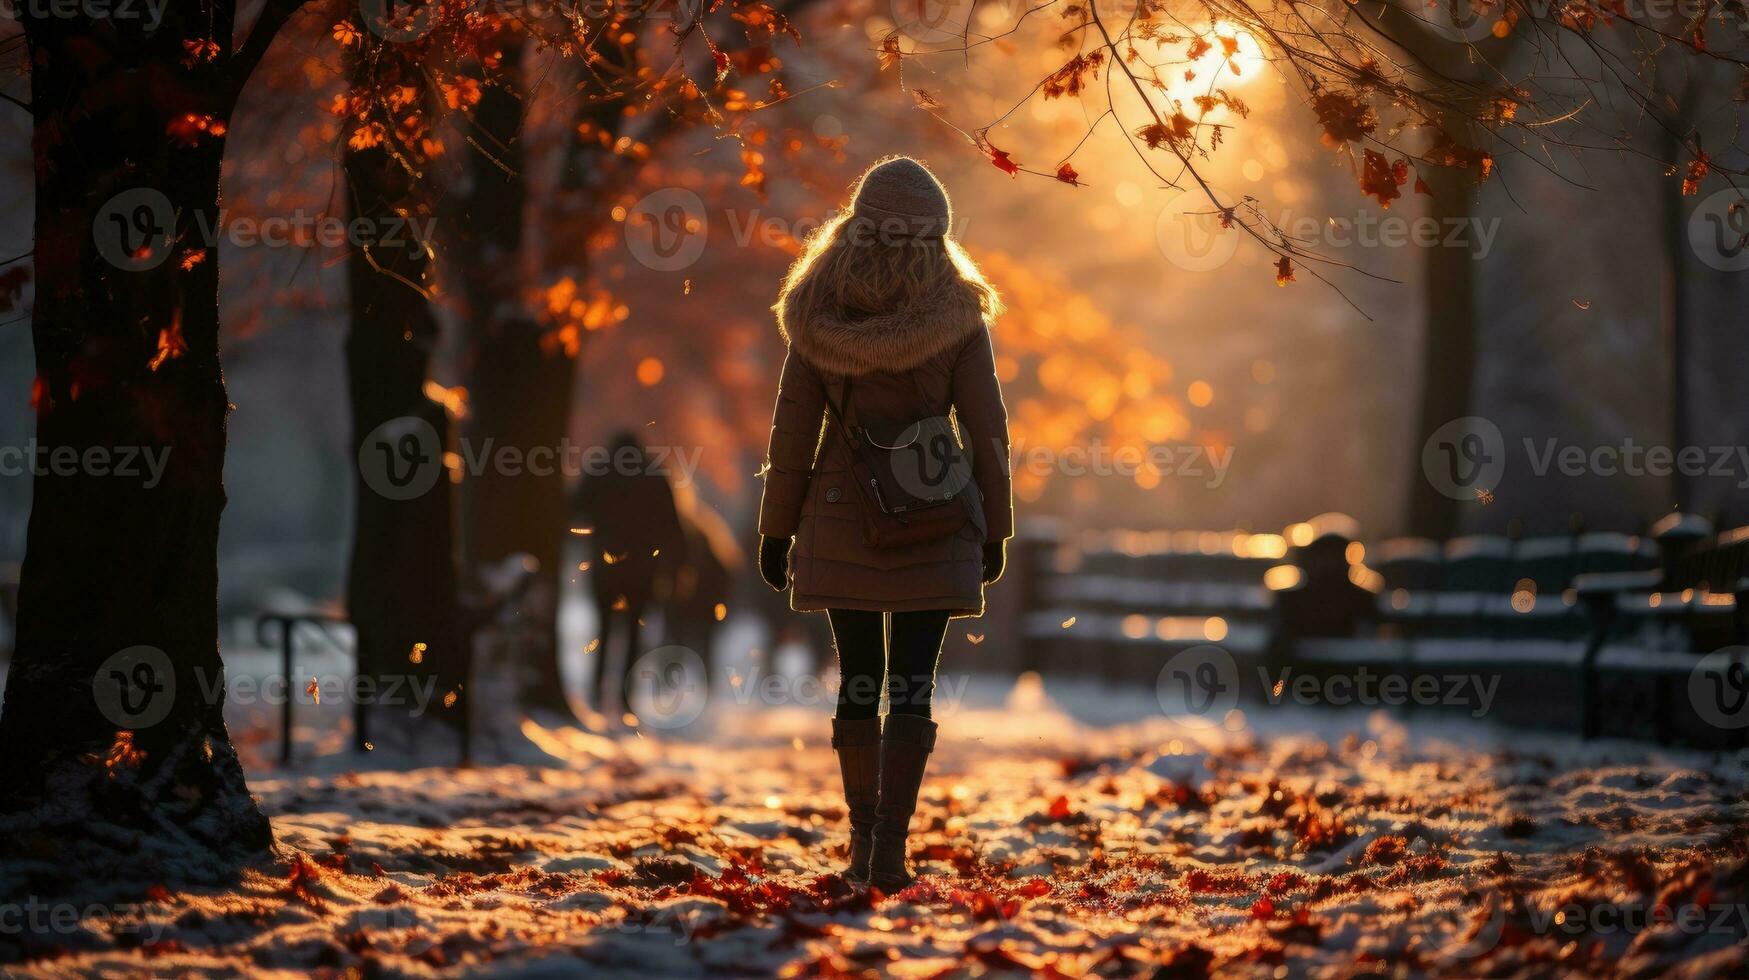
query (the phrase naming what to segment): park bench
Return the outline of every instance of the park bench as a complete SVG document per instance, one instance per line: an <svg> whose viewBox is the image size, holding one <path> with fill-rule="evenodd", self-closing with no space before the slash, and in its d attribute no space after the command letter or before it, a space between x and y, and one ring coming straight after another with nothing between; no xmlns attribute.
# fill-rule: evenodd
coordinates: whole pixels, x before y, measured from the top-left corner
<svg viewBox="0 0 1749 980"><path fill-rule="evenodd" d="M1582 729L1587 735L1625 735L1719 745L1741 744L1743 730L1724 731L1701 714L1695 702L1696 670L1711 670L1698 658L1745 643L1744 604L1749 598L1749 526L1714 534L1711 523L1694 514L1671 514L1649 532L1661 551L1656 567L1581 574L1573 585L1589 615L1591 630L1585 653L1585 714Z"/></svg>
<svg viewBox="0 0 1749 980"><path fill-rule="evenodd" d="M258 613L254 620L255 642L264 647L279 647L280 673L290 693L301 675L297 668L299 638L314 639L352 658L357 671L357 646L349 618L337 605L305 603L267 609ZM537 571L523 555L512 555L504 561L478 570L479 587L463 595L457 613L457 629L464 650L463 689L474 690L476 637L490 629L498 629L501 615L523 599ZM292 761L295 745L295 696L287 696L281 710L280 761L283 766ZM474 738L473 698L463 697L457 725L463 764L471 762ZM354 705L352 737L355 751L366 751L369 743L368 714L363 705Z"/></svg>
<svg viewBox="0 0 1749 980"><path fill-rule="evenodd" d="M1255 535L1244 532L1115 532L1086 533L1071 541L1031 545L1022 630L1023 664L1032 669L1151 684L1172 654L1202 644L1216 644L1238 656L1260 655L1269 644L1271 596L1262 581L1268 568L1278 564L1286 549L1279 535Z"/></svg>
<svg viewBox="0 0 1749 980"><path fill-rule="evenodd" d="M1175 654L1206 643L1225 650L1248 679L1255 665L1321 677L1359 672L1434 681L1442 688L1467 676L1496 685L1485 718L1510 725L1721 745L1742 735L1697 717L1688 685L1703 655L1745 640L1745 600L1749 598L1749 527L1713 534L1710 524L1692 514L1666 518L1644 536L1602 531L1512 539L1482 534L1440 542L1406 537L1363 546L1351 521L1326 514L1274 536L1236 532L1102 532L1066 537L1052 530L1021 535L1012 552L1021 602L1022 668L1151 685ZM1474 710L1475 702L1440 700L1430 709Z"/></svg>

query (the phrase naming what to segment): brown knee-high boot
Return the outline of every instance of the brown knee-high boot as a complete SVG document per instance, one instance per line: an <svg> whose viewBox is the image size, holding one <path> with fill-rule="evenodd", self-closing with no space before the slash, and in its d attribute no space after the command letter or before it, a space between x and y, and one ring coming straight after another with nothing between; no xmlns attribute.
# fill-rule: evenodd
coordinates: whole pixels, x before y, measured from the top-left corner
<svg viewBox="0 0 1749 980"><path fill-rule="evenodd" d="M922 716L893 713L888 715L881 742L880 791L870 868L871 883L884 890L893 891L910 884L913 878L907 863L906 839L929 756L935 746L937 726L931 719Z"/></svg>
<svg viewBox="0 0 1749 980"><path fill-rule="evenodd" d="M877 804L879 799L881 723L879 717L868 719L833 719L832 744L838 757L850 824L849 866L843 875L846 879L857 882L868 881L873 828L877 818Z"/></svg>

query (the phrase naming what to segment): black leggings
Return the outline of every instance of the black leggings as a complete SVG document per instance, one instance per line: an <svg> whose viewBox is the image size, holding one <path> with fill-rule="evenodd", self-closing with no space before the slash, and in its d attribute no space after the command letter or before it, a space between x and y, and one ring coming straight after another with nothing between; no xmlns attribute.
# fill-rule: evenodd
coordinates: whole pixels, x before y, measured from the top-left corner
<svg viewBox="0 0 1749 980"><path fill-rule="evenodd" d="M888 614L861 610L830 609L828 613L838 651L841 679L835 716L845 720L870 719L878 716L880 695L885 686L891 712L930 718L935 676L950 614L945 609L891 613L890 643L883 636L883 617Z"/></svg>

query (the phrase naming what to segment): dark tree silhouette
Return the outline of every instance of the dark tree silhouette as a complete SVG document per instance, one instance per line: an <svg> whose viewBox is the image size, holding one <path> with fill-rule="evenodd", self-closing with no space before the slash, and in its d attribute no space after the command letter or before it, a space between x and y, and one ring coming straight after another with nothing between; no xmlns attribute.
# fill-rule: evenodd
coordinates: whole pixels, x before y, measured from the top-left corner
<svg viewBox="0 0 1749 980"><path fill-rule="evenodd" d="M466 637L462 628L454 553L452 485L441 456L452 440L447 407L427 394L430 359L439 338L439 325L430 294L435 266L428 242L419 239L422 188L417 168L425 163L415 143L398 146L356 134L373 123L391 130L398 121L381 105L361 115L350 116L343 164L353 226L365 229L366 241L355 243L348 257L351 323L346 346L356 468L355 523L347 586L347 610L357 634L357 673L380 691L409 691L405 679L434 683L435 703L380 703L361 697L353 706L356 745L398 732L404 742L434 719L460 719L465 711ZM360 22L359 43L348 48L355 90L412 79L403 91L414 93L400 110L416 114L429 108L417 65L403 46L377 38Z"/></svg>
<svg viewBox="0 0 1749 980"><path fill-rule="evenodd" d="M749 85L750 78L731 75L732 65L781 77L769 49L812 0L723 6L709 21L690 19L688 5L649 8L641 18L636 10L588 20L582 33L592 39L587 68L569 94L577 138L567 149L562 180L564 263L573 279L587 282L592 269L591 246L612 222L611 205L635 187L646 162L694 125L716 125L735 135L738 121L767 104L740 99L733 110L717 93L727 85ZM453 245L466 303L469 415L465 428L474 443L529 449L558 446L569 430L570 412L579 383L574 362L582 341L575 328L543 322L530 312L530 283L521 280L529 245L523 210L527 198L521 74L527 72L520 31L508 31L497 49L499 84L488 87L462 126L469 138L467 191L461 200L463 236ZM557 600L567 571L561 563L567 518L565 474L553 471L503 473L489 467L464 484L463 536L468 567L524 553L539 563L539 577L521 611L529 647L519 650L525 705L569 714L559 671ZM706 38L704 45L683 46L694 35ZM653 87L661 98L645 98Z"/></svg>
<svg viewBox="0 0 1749 980"><path fill-rule="evenodd" d="M271 0L241 46L234 43L236 4L169 5L156 31L140 20L92 17L89 7L25 5L22 24L29 47L35 176L36 292L31 324L38 371L33 393L38 441L79 461L37 475L19 596L17 640L0 728L0 849L29 856L50 876L111 867L115 849L135 851L130 869L148 875L173 865L186 875L221 876L237 860L266 850L271 828L249 793L223 718L225 687L217 640L217 551L228 404L218 353L217 254L206 236L217 225L225 135L240 91L271 39L299 4ZM144 449L167 455L160 481L101 471L96 460Z"/></svg>
<svg viewBox="0 0 1749 980"><path fill-rule="evenodd" d="M476 446L557 447L565 434L576 362L530 314L523 268L526 228L523 213L527 198L523 103L524 33L505 31L498 84L488 87L464 126L468 134L467 189L460 199L460 234L453 246L465 304L465 338L470 412L465 426ZM571 717L555 654L564 506L564 474L557 466L536 472L501 472L489 466L465 483L463 521L466 567L473 568L521 553L538 562L538 577L518 611L528 622L514 651L523 704Z"/></svg>

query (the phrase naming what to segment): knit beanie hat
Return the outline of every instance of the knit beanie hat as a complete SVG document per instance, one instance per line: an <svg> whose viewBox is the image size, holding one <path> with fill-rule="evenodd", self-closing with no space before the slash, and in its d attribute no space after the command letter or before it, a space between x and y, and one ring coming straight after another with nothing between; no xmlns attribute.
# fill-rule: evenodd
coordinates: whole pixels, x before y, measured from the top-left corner
<svg viewBox="0 0 1749 980"><path fill-rule="evenodd" d="M852 205L853 216L864 221L875 233L918 238L941 238L951 228L952 216L951 206L945 189L928 168L918 161L903 155L880 160L864 174L857 184Z"/></svg>

